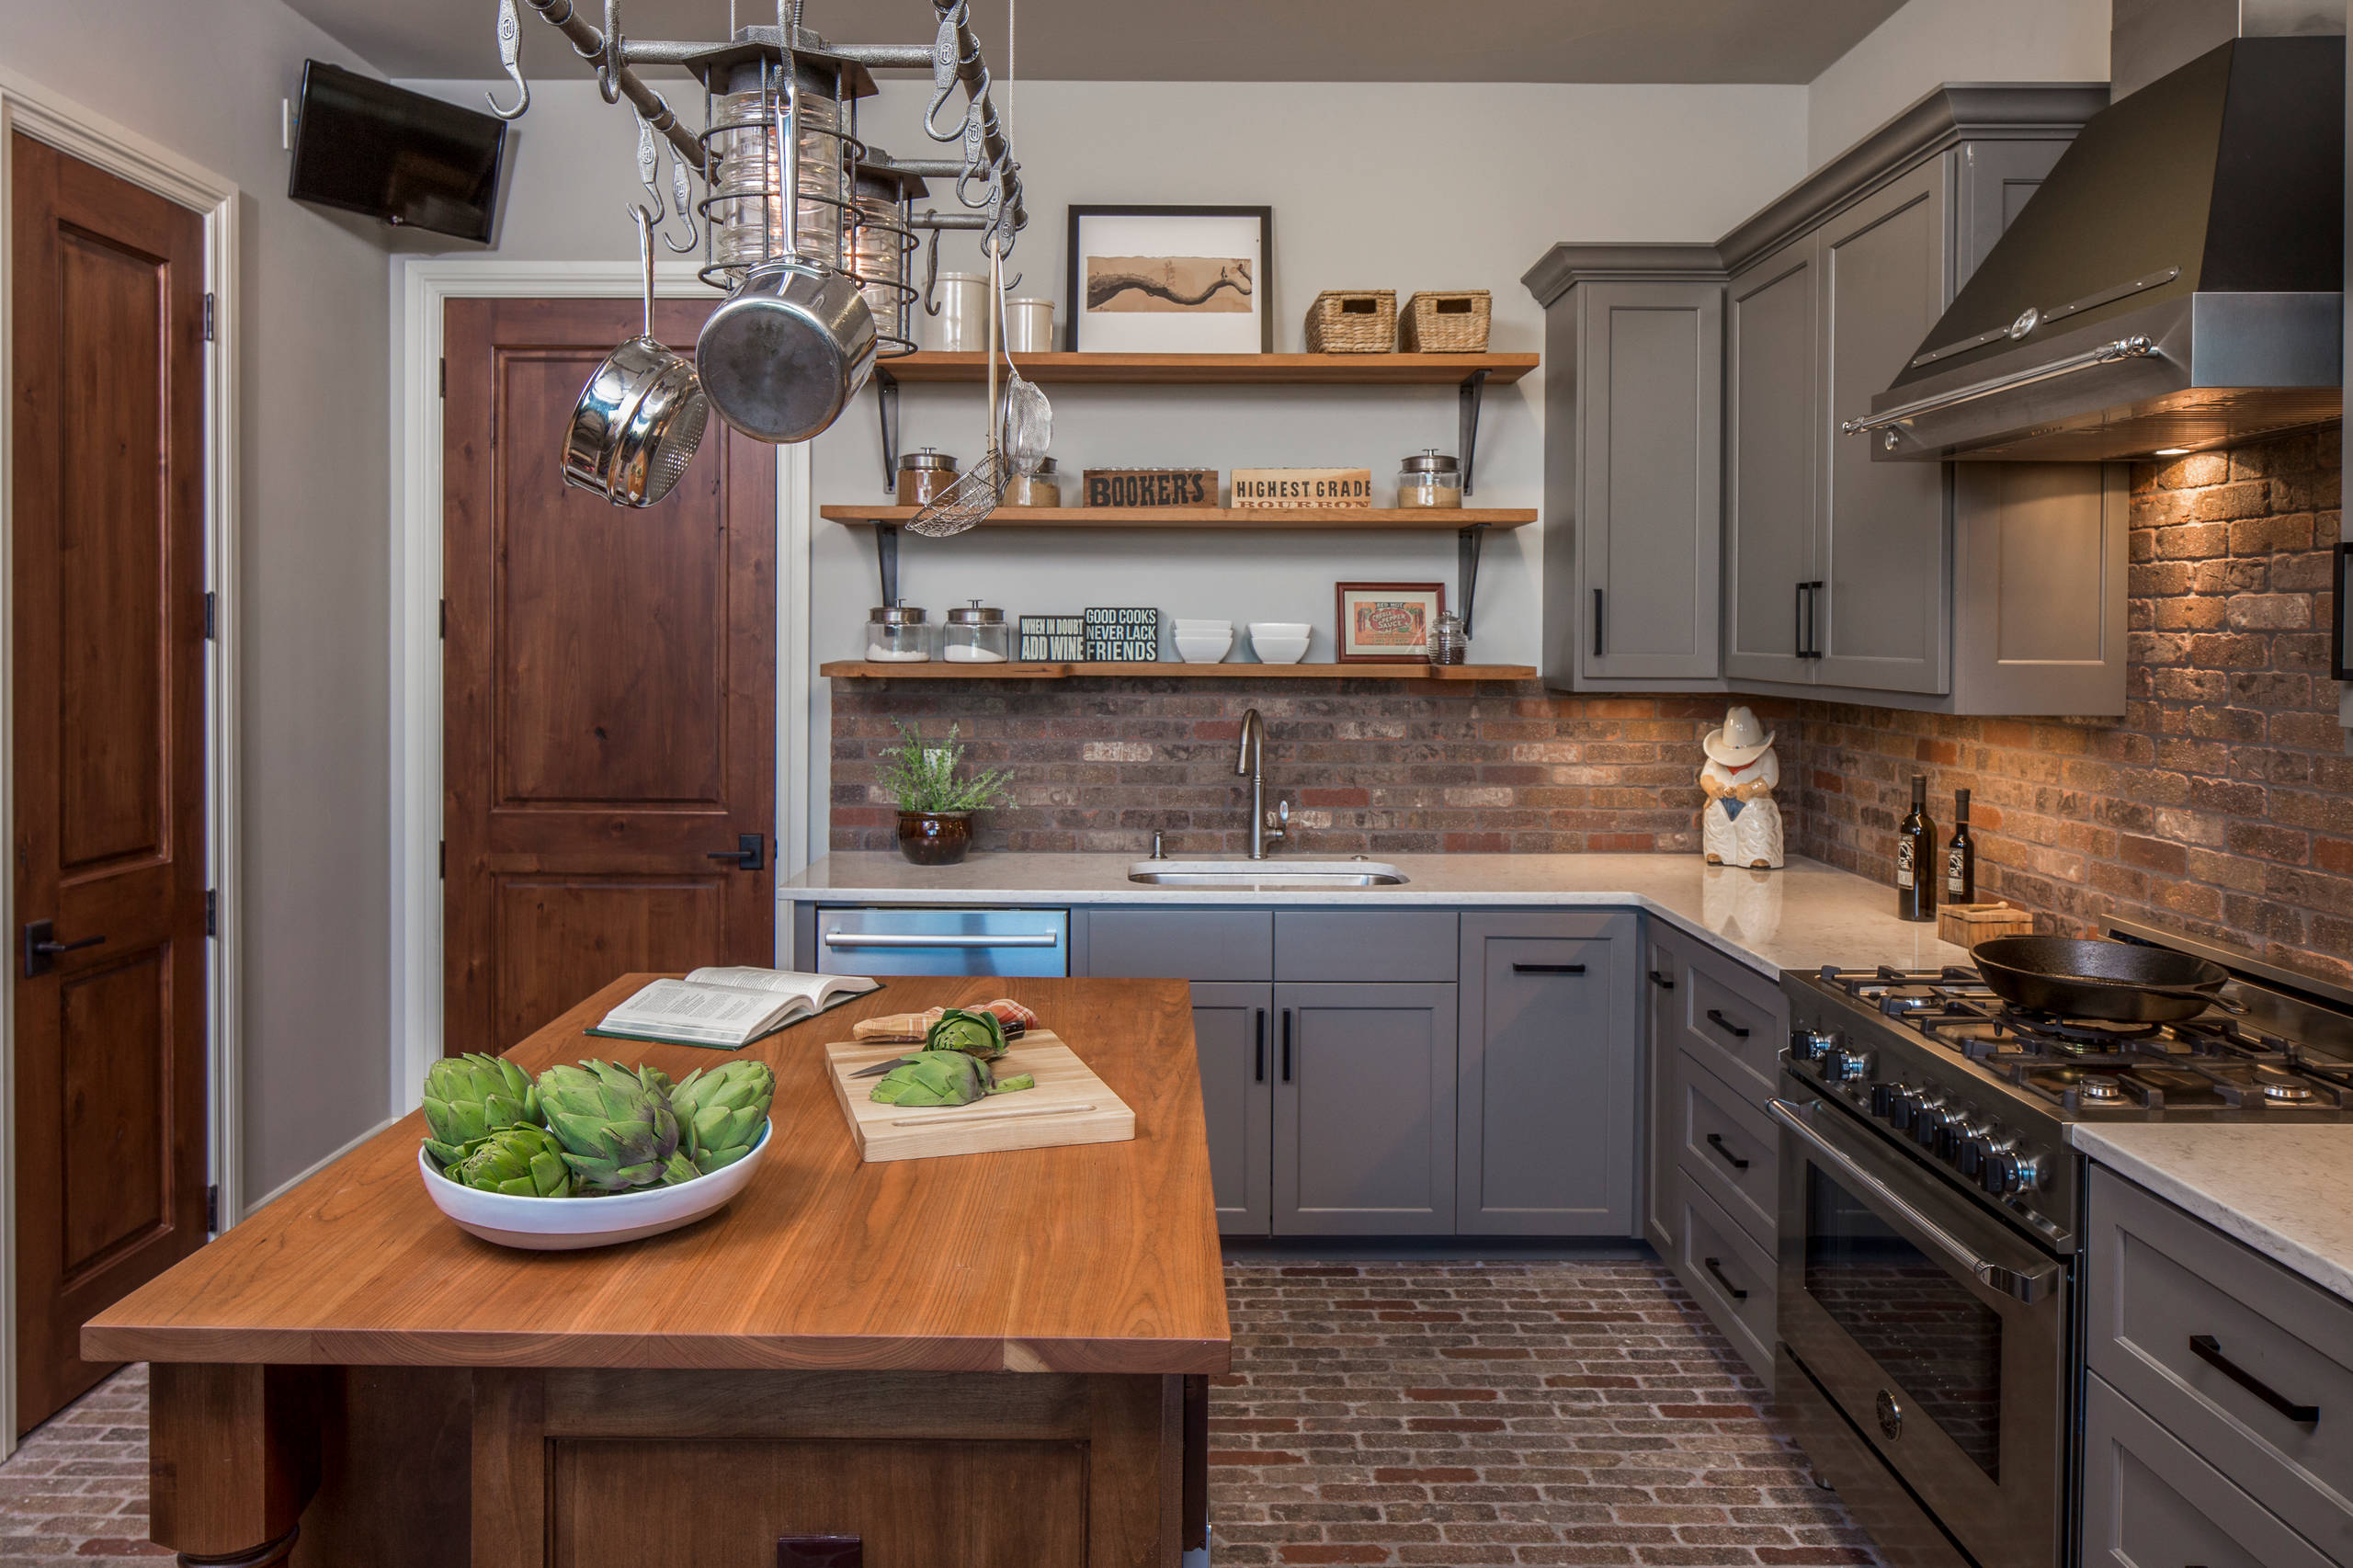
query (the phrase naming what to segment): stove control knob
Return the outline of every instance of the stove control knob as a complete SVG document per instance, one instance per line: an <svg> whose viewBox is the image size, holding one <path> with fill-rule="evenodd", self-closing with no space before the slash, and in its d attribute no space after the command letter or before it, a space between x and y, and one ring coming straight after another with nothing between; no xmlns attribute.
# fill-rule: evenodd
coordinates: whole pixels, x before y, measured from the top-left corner
<svg viewBox="0 0 2353 1568"><path fill-rule="evenodd" d="M2000 1196L2014 1188L2018 1179L2018 1162L2015 1153L1998 1147L1988 1151L1979 1180L1982 1188L1990 1194Z"/></svg>
<svg viewBox="0 0 2353 1568"><path fill-rule="evenodd" d="M1923 1106L1916 1118L1913 1131L1915 1142L1925 1149L1934 1150L1951 1124L1950 1116L1933 1102Z"/></svg>
<svg viewBox="0 0 2353 1568"><path fill-rule="evenodd" d="M1920 1095L1900 1085L1894 1096L1887 1119L1896 1131L1909 1132L1916 1124L1922 1107Z"/></svg>
<svg viewBox="0 0 2353 1568"><path fill-rule="evenodd" d="M1792 1058L1797 1061L1820 1062L1831 1060L1836 1052L1838 1036L1832 1029L1793 1029L1790 1048Z"/></svg>
<svg viewBox="0 0 2353 1568"><path fill-rule="evenodd" d="M1855 1081L1869 1076L1871 1062L1870 1052L1841 1049L1832 1052L1824 1061L1825 1076L1834 1081Z"/></svg>
<svg viewBox="0 0 2353 1568"><path fill-rule="evenodd" d="M1885 1119L1891 1116L1895 1097L1902 1090L1902 1085L1882 1081L1872 1085L1870 1089L1870 1110L1874 1117Z"/></svg>
<svg viewBox="0 0 2353 1568"><path fill-rule="evenodd" d="M1989 1140L1982 1134L1961 1137L1952 1161L1960 1174L1965 1180L1977 1181L1982 1179L1991 1147Z"/></svg>

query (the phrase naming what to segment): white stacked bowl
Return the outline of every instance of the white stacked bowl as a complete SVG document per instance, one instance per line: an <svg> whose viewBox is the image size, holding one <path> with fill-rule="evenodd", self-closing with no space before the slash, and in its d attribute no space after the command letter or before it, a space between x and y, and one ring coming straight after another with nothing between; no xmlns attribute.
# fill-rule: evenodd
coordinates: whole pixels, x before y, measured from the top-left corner
<svg viewBox="0 0 2353 1568"><path fill-rule="evenodd" d="M1188 663L1212 664L1222 661L1233 642L1233 622L1221 619L1177 618L1174 621L1174 642L1181 659Z"/></svg>
<svg viewBox="0 0 2353 1568"><path fill-rule="evenodd" d="M1302 660L1308 648L1312 629L1309 622L1256 622L1248 626L1252 646L1259 660L1267 664L1296 664Z"/></svg>

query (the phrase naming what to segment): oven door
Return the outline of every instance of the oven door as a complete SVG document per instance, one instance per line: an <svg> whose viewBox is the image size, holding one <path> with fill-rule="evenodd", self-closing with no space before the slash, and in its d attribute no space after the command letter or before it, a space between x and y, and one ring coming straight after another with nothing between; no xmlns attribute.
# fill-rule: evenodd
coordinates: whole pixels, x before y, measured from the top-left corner
<svg viewBox="0 0 2353 1568"><path fill-rule="evenodd" d="M2071 1280L2067 1265L1950 1188L1947 1178L1891 1144L1853 1115L1815 1097L1797 1079L1783 1076L1783 1097L1768 1103L1781 1133L1778 1326L1781 1339L1870 1445L1983 1568L2045 1568L2063 1558L2061 1535L2067 1403L2064 1358Z"/></svg>

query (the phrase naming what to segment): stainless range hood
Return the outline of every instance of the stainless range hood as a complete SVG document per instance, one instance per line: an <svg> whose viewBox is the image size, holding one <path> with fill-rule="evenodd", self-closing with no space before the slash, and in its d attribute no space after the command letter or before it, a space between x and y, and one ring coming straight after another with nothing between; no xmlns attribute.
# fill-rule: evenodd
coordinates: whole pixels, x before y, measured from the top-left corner
<svg viewBox="0 0 2353 1568"><path fill-rule="evenodd" d="M2132 92L2090 120L1870 414L1843 421L1844 438L1870 441L1876 460L2124 459L2220 444L2338 416L2341 410L2346 40L2341 36L2238 36Z"/></svg>

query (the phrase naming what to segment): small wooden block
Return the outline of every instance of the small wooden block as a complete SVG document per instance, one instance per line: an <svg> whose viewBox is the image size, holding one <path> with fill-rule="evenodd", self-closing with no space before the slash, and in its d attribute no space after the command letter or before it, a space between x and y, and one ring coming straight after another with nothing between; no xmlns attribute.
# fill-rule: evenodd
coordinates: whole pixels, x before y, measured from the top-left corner
<svg viewBox="0 0 2353 1568"><path fill-rule="evenodd" d="M1267 468L1233 471L1232 501L1233 509L1287 509L1370 508L1370 470L1362 468Z"/></svg>
<svg viewBox="0 0 2353 1568"><path fill-rule="evenodd" d="M1082 472L1082 492L1085 507L1111 509L1180 506L1215 506L1218 499L1218 469L1091 469Z"/></svg>
<svg viewBox="0 0 2353 1568"><path fill-rule="evenodd" d="M1055 1035L1035 1029L1016 1040L1006 1056L989 1065L1000 1079L1026 1072L1036 1078L1036 1087L954 1108L913 1108L878 1103L870 1096L880 1077L853 1078L858 1070L911 1052L905 1043L835 1042L825 1048L835 1094L865 1163L1133 1140L1134 1112Z"/></svg>
<svg viewBox="0 0 2353 1568"><path fill-rule="evenodd" d="M1997 901L1990 903L1940 906L1938 916L1938 937L1948 943L1966 947L2004 936L2034 934L2034 916L2029 912Z"/></svg>

